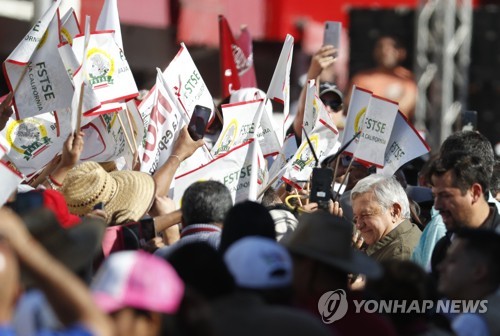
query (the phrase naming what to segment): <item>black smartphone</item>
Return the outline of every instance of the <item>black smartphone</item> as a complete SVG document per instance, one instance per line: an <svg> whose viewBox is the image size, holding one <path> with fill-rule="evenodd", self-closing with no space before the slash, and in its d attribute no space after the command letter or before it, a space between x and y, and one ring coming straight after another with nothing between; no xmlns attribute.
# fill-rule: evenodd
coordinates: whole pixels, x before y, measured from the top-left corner
<svg viewBox="0 0 500 336"><path fill-rule="evenodd" d="M195 105L193 113L191 119L188 126L188 131L193 140L197 140L202 139L205 134L206 128L210 118L211 113L211 109L207 107L199 105Z"/></svg>
<svg viewBox="0 0 500 336"><path fill-rule="evenodd" d="M146 218L148 219L143 219L138 222L134 222L128 223L123 225L122 232L123 230L124 245L126 249L134 249L139 248L145 245L147 241L153 239L156 235L153 218Z"/></svg>
<svg viewBox="0 0 500 336"><path fill-rule="evenodd" d="M328 204L332 197L332 191L333 173L332 169L328 168L313 168L310 194L309 198L310 202L315 202L318 204L318 208L328 210Z"/></svg>
<svg viewBox="0 0 500 336"><path fill-rule="evenodd" d="M326 22L325 23L324 32L323 45L333 45L338 51L340 48L340 37L342 25L341 22L333 21L328 21Z"/></svg>

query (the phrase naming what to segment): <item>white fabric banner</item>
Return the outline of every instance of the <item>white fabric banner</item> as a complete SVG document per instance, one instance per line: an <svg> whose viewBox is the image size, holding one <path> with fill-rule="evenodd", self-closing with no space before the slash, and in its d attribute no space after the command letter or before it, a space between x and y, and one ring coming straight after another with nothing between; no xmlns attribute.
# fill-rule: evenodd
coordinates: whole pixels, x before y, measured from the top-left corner
<svg viewBox="0 0 500 336"><path fill-rule="evenodd" d="M290 73L292 61L294 39L291 35L287 34L281 53L267 92L267 97L284 105L283 115L284 113L284 124L286 121L289 116L290 88ZM284 139L284 125L282 125L283 132L279 138Z"/></svg>
<svg viewBox="0 0 500 336"><path fill-rule="evenodd" d="M316 98L316 93L317 89L316 88L315 81L314 79L307 82L306 96L303 121L303 127L307 133L307 134L311 133L315 125L318 118L319 113L319 106L318 102Z"/></svg>
<svg viewBox="0 0 500 336"><path fill-rule="evenodd" d="M10 90L14 91L14 105L16 108L18 119L23 119L59 109L70 107L73 90L70 78L60 57L57 46L60 44L59 19L56 11L36 49L33 52L27 63L23 63L23 58L16 58L11 54L4 65L8 83ZM31 43L24 40L21 44ZM15 90L18 83L17 91Z"/></svg>
<svg viewBox="0 0 500 336"><path fill-rule="evenodd" d="M172 151L172 146L178 137L179 131L185 123L181 111L177 110L176 106L171 100L161 71L158 68L156 82L153 93L154 97L154 104L151 109L146 136L146 140L142 156L141 171L146 172L152 175L158 167L164 164L169 157Z"/></svg>
<svg viewBox="0 0 500 336"><path fill-rule="evenodd" d="M364 123L360 137L359 143L354 154L356 160L368 165L374 165L379 168L383 168L386 148L389 142L398 110L398 105L397 103L384 98L372 95L365 114Z"/></svg>
<svg viewBox="0 0 500 336"><path fill-rule="evenodd" d="M269 181L272 182L274 189L275 182L281 180L281 178L285 172L283 169L290 160L295 154L298 148L296 138L294 134L290 134L285 140L282 148L279 153L276 157L269 170Z"/></svg>
<svg viewBox="0 0 500 336"><path fill-rule="evenodd" d="M74 37L82 34L78 20L75 12L73 8L70 8L61 19L61 37L63 42L66 42L72 45Z"/></svg>
<svg viewBox="0 0 500 336"><path fill-rule="evenodd" d="M5 127L1 133L5 138L7 146L7 156L19 171L26 176L28 176L41 169L53 159L62 149L64 142L70 134L70 119L68 113L54 112L50 112L38 116L21 120L17 120L10 118Z"/></svg>
<svg viewBox="0 0 500 336"><path fill-rule="evenodd" d="M86 74L90 85L94 90L101 103L122 102L132 99L138 95L138 90L133 75L123 52L114 41L113 32L105 31L101 32L96 32L91 34L86 54ZM84 36L78 36L73 41L73 49L79 63L82 63L83 52L85 41Z"/></svg>
<svg viewBox="0 0 500 336"><path fill-rule="evenodd" d="M127 120L126 109L126 105L123 103L121 111L114 113L104 114L96 118L81 129L85 133L84 140L84 147L80 159L82 161L91 161L102 162L111 161L124 156L128 165L132 160L132 152L126 141L123 128L122 128L118 119L118 114L127 130L132 147L139 143L142 139L142 134L139 132L135 133L135 142L130 133L130 127ZM133 119L130 120L135 124L139 123L137 116L132 115Z"/></svg>
<svg viewBox="0 0 500 336"><path fill-rule="evenodd" d="M4 162L0 161L0 206L3 206L11 195L16 191L19 184L23 181L24 177L10 167Z"/></svg>
<svg viewBox="0 0 500 336"><path fill-rule="evenodd" d="M119 16L117 2L117 0L105 0L99 17L96 26L96 30L114 30L114 40L121 50L123 50L123 46L122 39Z"/></svg>
<svg viewBox="0 0 500 336"><path fill-rule="evenodd" d="M212 112L211 119L214 117L214 105L212 97L202 77L190 55L185 45L181 42L181 47L177 54L168 66L163 73L166 82L170 92L173 94L170 98L180 105L178 109L185 112L187 116L186 123L189 121L194 110L195 105L201 105L210 108Z"/></svg>
<svg viewBox="0 0 500 336"><path fill-rule="evenodd" d="M255 198L256 192L252 186L256 186L251 181L254 172L255 152L257 143L251 139L223 155L216 158L207 164L185 174L175 178L175 186L173 195L173 199L178 206L185 191L193 182L208 180L215 180L220 182L227 186L231 193L234 202L237 203L249 199Z"/></svg>
<svg viewBox="0 0 500 336"><path fill-rule="evenodd" d="M364 124L364 120L367 107L373 92L354 86L353 85L352 93L349 106L343 134L342 143L343 147L347 142L353 138L356 133L362 130ZM353 155L359 142L359 136L343 151L350 155Z"/></svg>
<svg viewBox="0 0 500 336"><path fill-rule="evenodd" d="M390 139L385 152L385 164L383 169L377 169L377 172L387 176L391 176L402 166L408 162L429 152L430 148L426 142L421 137L417 130L415 130L402 113L398 111Z"/></svg>
<svg viewBox="0 0 500 336"><path fill-rule="evenodd" d="M294 182L303 181L308 181L314 167L316 167L316 162L314 156L306 138L304 137L301 144L292 159L286 165L287 169L282 179L286 182L295 186L296 188L301 189L301 186ZM320 112L319 118L313 131L309 136L311 143L318 158L318 164L338 148L338 132L334 126L332 128L332 121L323 117Z"/></svg>

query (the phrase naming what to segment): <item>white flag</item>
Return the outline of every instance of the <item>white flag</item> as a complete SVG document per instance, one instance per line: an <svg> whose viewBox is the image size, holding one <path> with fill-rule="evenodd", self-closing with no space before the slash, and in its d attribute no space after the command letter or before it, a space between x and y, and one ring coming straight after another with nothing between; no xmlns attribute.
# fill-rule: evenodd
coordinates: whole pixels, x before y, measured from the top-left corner
<svg viewBox="0 0 500 336"><path fill-rule="evenodd" d="M70 8L61 19L61 37L63 42L66 42L72 45L74 37L82 33L77 19L76 14L73 8Z"/></svg>
<svg viewBox="0 0 500 336"><path fill-rule="evenodd" d="M293 47L294 39L291 35L287 35L271 81L267 93L267 97L284 105L284 122L285 124L289 115L290 77L290 72L293 54ZM283 126L283 132L281 138L284 138L284 124Z"/></svg>
<svg viewBox="0 0 500 336"><path fill-rule="evenodd" d="M342 145L343 146L354 137L355 134L362 130L364 124L364 120L367 107L373 92L354 86L353 86L351 98L349 106L343 134ZM359 136L343 151L352 156L355 151L359 141Z"/></svg>
<svg viewBox="0 0 500 336"><path fill-rule="evenodd" d="M316 94L317 88L316 90L315 79L307 81L307 87L305 104L303 120L303 127L307 134L311 133L315 125L318 118L319 113L319 102L318 104L319 97L317 100Z"/></svg>
<svg viewBox="0 0 500 336"><path fill-rule="evenodd" d="M11 91L14 91L14 104L16 108L18 119L23 119L59 109L70 107L73 90L71 80L65 69L57 48L60 42L58 10L56 14L52 17L43 37L38 44L37 48L32 52L27 63L22 62L27 58L14 58L17 56L28 56L26 55L18 55L15 50L9 57L4 64L4 68ZM22 41L21 44L26 44L30 42Z"/></svg>
<svg viewBox="0 0 500 336"><path fill-rule="evenodd" d="M11 195L16 191L19 184L23 181L24 177L3 162L0 161L0 206L3 206Z"/></svg>
<svg viewBox="0 0 500 336"><path fill-rule="evenodd" d="M2 132L7 144L7 156L10 160L21 173L28 176L41 169L53 159L62 149L64 142L70 134L70 117L66 110L63 112L51 112L39 115L34 117L17 120L10 118Z"/></svg>
<svg viewBox="0 0 500 336"><path fill-rule="evenodd" d="M280 181L282 176L286 172L283 169L290 160L295 154L298 148L296 138L294 134L290 134L285 140L282 148L269 169L269 181L274 181L273 185L273 189L276 181Z"/></svg>
<svg viewBox="0 0 500 336"><path fill-rule="evenodd" d="M125 103L120 112L104 114L96 118L81 129L85 133L84 140L84 147L80 159L82 161L88 161L105 162L132 155L131 151L125 137L123 128L122 128L118 119L118 114L126 127L128 126ZM127 129L128 135L132 146L140 141L140 133L137 134L135 140L131 137L129 129ZM131 162L130 156L127 160Z"/></svg>
<svg viewBox="0 0 500 336"><path fill-rule="evenodd" d="M118 9L117 0L105 0L99 17L96 26L96 30L114 30L114 38L116 43L122 51L123 47L122 39L119 16Z"/></svg>
<svg viewBox="0 0 500 336"><path fill-rule="evenodd" d="M236 147L253 137L255 125L253 122L255 116L260 106L264 103L264 99L259 99L257 100L222 105L222 109L224 124L218 139L212 149L212 154L214 157L225 153Z"/></svg>
<svg viewBox="0 0 500 336"><path fill-rule="evenodd" d="M426 142L421 137L417 130L415 130L402 113L398 111L390 139L385 152L385 164L383 169L377 169L377 172L387 176L391 176L402 166L408 162L429 152L430 148Z"/></svg>
<svg viewBox="0 0 500 336"><path fill-rule="evenodd" d="M333 129L331 120L325 120L321 115L313 131L309 136L311 143L318 158L318 163L316 161L310 146L304 136L302 142L294 156L286 165L287 169L282 179L286 182L295 186L296 188L301 189L301 186L294 182L308 181L314 167L315 167L326 157L336 150L338 135L336 128Z"/></svg>
<svg viewBox="0 0 500 336"><path fill-rule="evenodd" d="M210 108L212 111L211 120L214 116L213 99L202 77L190 55L185 45L181 42L181 47L177 54L165 70L163 75L168 87L173 94L170 98L178 104L178 109L185 112L187 116L187 121L191 118L195 105L201 105Z"/></svg>
<svg viewBox="0 0 500 336"><path fill-rule="evenodd" d="M123 52L118 46L114 40L112 32L98 32L90 35L90 38L86 54L86 64L85 68L87 77L90 85L102 104L114 102L122 102L132 99L138 95L138 90L133 76L127 61ZM85 42L84 36L78 36L73 41L73 49L79 63L81 64Z"/></svg>
<svg viewBox="0 0 500 336"><path fill-rule="evenodd" d="M249 198L254 192L251 187L252 185L251 181L253 168L255 148L256 142L251 139L223 155L216 158L207 164L175 178L175 185L173 199L177 205L180 201L185 190L194 182L208 180L215 180L221 182L228 188L235 203L243 201Z"/></svg>
<svg viewBox="0 0 500 336"><path fill-rule="evenodd" d="M146 136L146 140L142 156L141 171L146 172L152 175L158 167L164 164L169 157L172 151L172 146L178 136L180 130L185 123L182 114L185 112L178 111L174 104L171 100L168 93L168 89L165 84L161 71L158 68L156 83L153 90L154 100L154 104L151 109Z"/></svg>
<svg viewBox="0 0 500 336"><path fill-rule="evenodd" d="M359 143L354 154L357 161L367 165L374 165L379 168L383 168L386 148L389 142L398 110L398 105L397 103L384 98L372 95L365 114L364 123L360 137Z"/></svg>

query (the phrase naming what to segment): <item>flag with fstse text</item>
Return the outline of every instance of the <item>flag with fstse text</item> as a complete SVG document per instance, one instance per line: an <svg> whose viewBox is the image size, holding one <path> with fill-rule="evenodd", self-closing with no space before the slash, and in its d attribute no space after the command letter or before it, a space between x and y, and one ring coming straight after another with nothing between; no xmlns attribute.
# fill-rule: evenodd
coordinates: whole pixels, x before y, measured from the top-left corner
<svg viewBox="0 0 500 336"><path fill-rule="evenodd" d="M51 6L40 20L9 56L4 63L4 71L9 89L14 92L14 104L17 118L21 119L34 116L59 109L70 107L73 90L72 82L58 53L58 46L61 42L59 24L59 13L57 6L60 1L56 1Z"/></svg>
<svg viewBox="0 0 500 336"><path fill-rule="evenodd" d="M391 176L402 166L408 162L429 152L430 148L425 141L401 112L398 111L390 139L385 152L385 163L383 169L377 169L377 172L387 176Z"/></svg>
<svg viewBox="0 0 500 336"><path fill-rule="evenodd" d="M372 95L369 102L363 122L362 131L359 142L354 154L355 160L367 165L373 165L379 168L384 167L386 149L388 145L398 111L398 105L397 103L384 98Z"/></svg>

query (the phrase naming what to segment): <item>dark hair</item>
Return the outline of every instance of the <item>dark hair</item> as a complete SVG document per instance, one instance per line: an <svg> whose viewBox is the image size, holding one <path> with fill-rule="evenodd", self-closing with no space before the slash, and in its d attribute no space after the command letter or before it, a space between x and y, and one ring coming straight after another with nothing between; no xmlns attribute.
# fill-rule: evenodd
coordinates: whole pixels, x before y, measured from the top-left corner
<svg viewBox="0 0 500 336"><path fill-rule="evenodd" d="M223 226L219 250L223 254L228 249L231 244L240 239L247 236L260 236L276 240L275 224L273 219L268 210L262 205L258 203L250 201L245 201L234 206L228 213Z"/></svg>
<svg viewBox="0 0 500 336"><path fill-rule="evenodd" d="M474 131L459 131L449 136L443 143L440 148L440 157L444 157L455 151L464 151L477 156L488 171L488 178L491 178L494 164L494 152L491 143L485 136L478 132Z"/></svg>
<svg viewBox="0 0 500 336"><path fill-rule="evenodd" d="M235 282L220 254L213 248L204 242L196 242L183 245L176 249L165 258L174 268L183 281L205 297L209 301L232 292L235 288Z"/></svg>
<svg viewBox="0 0 500 336"><path fill-rule="evenodd" d="M182 204L181 208L183 223L185 225L204 223L205 224L218 223L222 223L227 213L233 204L230 192L225 185L217 181L208 180L210 181L201 181L193 183L186 189L182 198Z"/></svg>
<svg viewBox="0 0 500 336"><path fill-rule="evenodd" d="M468 252L474 253L486 262L488 266L490 281L491 284L496 286L500 285L500 265L498 261L498 257L500 254L500 235L494 231L491 230L481 229L461 228L455 231L457 237L462 239L466 242L465 247Z"/></svg>
<svg viewBox="0 0 500 336"><path fill-rule="evenodd" d="M484 160L478 156L465 151L454 151L442 156L431 164L429 171L429 176L442 176L448 171L453 172L453 185L461 190L462 194L465 194L468 189L475 183L479 183L482 187L484 196L487 201L488 197L490 176L488 168L484 164Z"/></svg>
<svg viewBox="0 0 500 336"><path fill-rule="evenodd" d="M495 162L491 179L490 186L490 190L494 198L499 192L500 194L500 160L497 159Z"/></svg>

